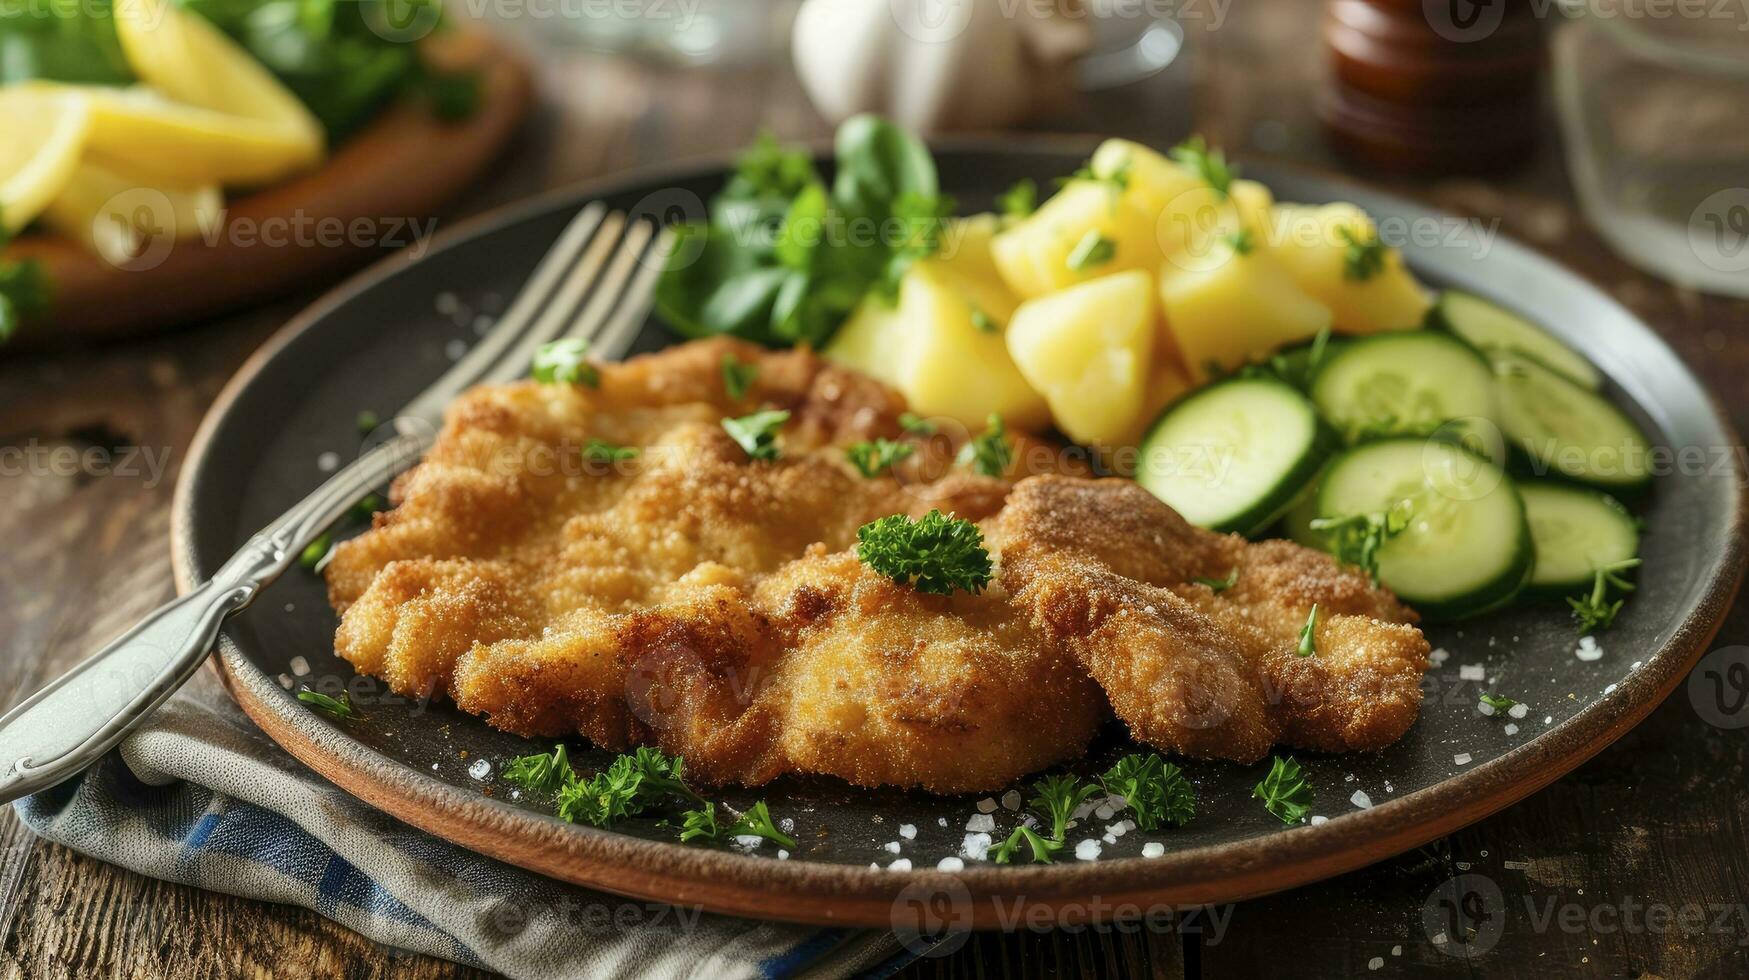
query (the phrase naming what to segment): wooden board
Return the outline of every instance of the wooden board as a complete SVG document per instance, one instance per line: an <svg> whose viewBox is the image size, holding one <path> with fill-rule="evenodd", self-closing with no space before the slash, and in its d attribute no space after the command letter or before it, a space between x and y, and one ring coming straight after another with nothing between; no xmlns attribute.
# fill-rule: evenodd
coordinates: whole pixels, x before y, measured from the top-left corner
<svg viewBox="0 0 1749 980"><path fill-rule="evenodd" d="M482 76L481 100L476 112L460 122L446 123L411 99L391 107L378 120L339 146L321 170L227 203L224 224L215 234L180 240L154 267L132 271L116 267L69 240L41 233L23 236L4 252L6 258L40 261L53 291L50 315L27 325L12 344L34 348L125 336L181 324L279 294L310 279L355 264L386 247L414 244L425 236L437 211L480 176L519 128L531 99L531 81L526 67L501 44L475 33L445 38L441 56L446 65L474 65Z"/></svg>

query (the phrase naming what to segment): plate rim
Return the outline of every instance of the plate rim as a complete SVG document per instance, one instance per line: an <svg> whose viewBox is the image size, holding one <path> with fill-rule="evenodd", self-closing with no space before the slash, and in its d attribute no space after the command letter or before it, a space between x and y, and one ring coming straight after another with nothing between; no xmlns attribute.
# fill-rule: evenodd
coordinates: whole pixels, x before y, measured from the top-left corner
<svg viewBox="0 0 1749 980"><path fill-rule="evenodd" d="M1740 458L1731 484L1731 533L1696 605L1644 665L1562 724L1463 774L1321 824L1235 842L1171 851L1164 856L1020 867L970 866L956 873L926 867L900 873L848 864L788 861L657 841L559 821L458 787L395 761L303 711L222 632L212 665L225 688L255 723L294 757L354 796L413 826L482 854L566 881L631 897L741 916L826 925L915 928L909 903L931 895L951 898L957 927L995 928L1007 908L1070 910L1100 921L1123 904L1188 906L1236 901L1304 885L1375 863L1467 826L1533 794L1596 755L1644 719L1680 685L1723 624L1743 579L1749 502ZM320 296L249 357L219 393L192 438L173 493L171 529L173 570L179 594L196 581L192 508L215 434L239 396L283 349L362 293L416 262L403 252L377 261ZM488 210L441 232L426 255L604 196L725 171L733 155L712 154L575 183ZM1035 134L1022 137L961 137L929 141L938 152L1006 155L1087 151L1102 137L1081 134ZM1445 218L1451 213L1317 168L1266 161L1269 173L1293 174ZM1641 317L1627 310L1635 326L1664 348L1709 406L1712 425L1729 438L1736 430L1716 397ZM1500 240L1531 252L1620 306L1590 279L1503 235ZM811 141L808 148L823 153L828 141Z"/></svg>

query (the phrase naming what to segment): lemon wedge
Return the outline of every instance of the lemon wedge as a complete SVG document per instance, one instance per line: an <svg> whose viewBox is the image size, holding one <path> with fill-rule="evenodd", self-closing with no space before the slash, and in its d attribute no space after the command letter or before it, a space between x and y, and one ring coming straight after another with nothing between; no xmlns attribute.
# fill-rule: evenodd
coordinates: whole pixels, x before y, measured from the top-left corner
<svg viewBox="0 0 1749 980"><path fill-rule="evenodd" d="M90 124L84 145L87 157L101 164L133 173L149 172L170 183L190 186L212 182L227 186L272 184L309 166L309 142L283 126L175 102L144 86L122 89L97 86L73 86L29 82L31 88L80 96L89 104Z"/></svg>
<svg viewBox="0 0 1749 980"><path fill-rule="evenodd" d="M252 122L287 146L291 169L310 166L322 159L325 139L321 125L298 98L247 52L204 19L167 0L136 0L115 6L114 17L118 39L129 64L143 82L171 101ZM183 118L181 128L185 134L199 123ZM144 159L140 149L130 149L128 159ZM133 118L138 119L141 111L136 107Z"/></svg>
<svg viewBox="0 0 1749 980"><path fill-rule="evenodd" d="M15 232L33 220L64 187L78 164L89 126L89 104L72 94L39 92L27 87L0 86L0 129L4 129L4 138L0 138L0 222L8 232Z"/></svg>
<svg viewBox="0 0 1749 980"><path fill-rule="evenodd" d="M126 269L143 269L158 265L176 240L191 238L215 230L223 219L224 197L216 182L194 187L179 187L86 161L78 165L64 187L42 213L43 223L59 234L79 242L112 265Z"/></svg>

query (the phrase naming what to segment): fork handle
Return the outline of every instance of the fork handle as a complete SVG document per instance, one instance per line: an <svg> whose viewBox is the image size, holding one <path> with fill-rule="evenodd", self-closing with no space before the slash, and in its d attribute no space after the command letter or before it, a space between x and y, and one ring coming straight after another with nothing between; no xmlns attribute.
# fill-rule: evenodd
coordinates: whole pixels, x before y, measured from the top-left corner
<svg viewBox="0 0 1749 980"><path fill-rule="evenodd" d="M7 802L55 785L96 761L192 676L213 646L222 620L251 601L256 589L247 584L222 585L213 581L156 609L136 626L0 718L0 802Z"/></svg>

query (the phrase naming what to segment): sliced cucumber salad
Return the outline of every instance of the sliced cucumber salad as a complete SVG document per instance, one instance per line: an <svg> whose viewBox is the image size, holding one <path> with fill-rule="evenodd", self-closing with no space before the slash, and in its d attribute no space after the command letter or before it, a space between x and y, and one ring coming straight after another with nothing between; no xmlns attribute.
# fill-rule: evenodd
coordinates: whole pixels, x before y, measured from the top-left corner
<svg viewBox="0 0 1749 980"><path fill-rule="evenodd" d="M1513 480L1493 463L1445 441L1396 437L1352 448L1332 461L1321 479L1316 498L1318 516L1326 525L1354 519L1399 517L1402 524L1377 550L1379 579L1430 620L1453 619L1493 609L1515 597L1531 573L1534 554L1524 506Z"/></svg>
<svg viewBox="0 0 1749 980"><path fill-rule="evenodd" d="M1488 353L1510 352L1530 357L1575 382L1593 390L1600 388L1602 374L1585 358L1547 332L1515 314L1470 294L1453 290L1444 292L1429 314L1429 325L1449 331L1478 349Z"/></svg>
<svg viewBox="0 0 1749 980"><path fill-rule="evenodd" d="M1473 348L1447 334L1430 331L1409 331L1372 336L1346 345L1326 356L1311 381L1311 398L1327 421L1351 440L1402 434L1426 435L1453 421L1494 418L1496 410L1496 386L1488 360Z"/></svg>
<svg viewBox="0 0 1749 980"><path fill-rule="evenodd" d="M1194 524L1217 530L1256 534L1275 522L1296 499L1318 467L1325 442L1320 421L1311 403L1297 390L1280 380L1263 376L1234 378L1205 387L1168 408L1141 441L1136 480Z"/></svg>
<svg viewBox="0 0 1749 980"><path fill-rule="evenodd" d="M1651 478L1648 442L1637 426L1623 413L1602 396L1533 359L1513 353L1499 353L1493 357L1500 395L1499 425L1509 439L1530 458L1533 470L1609 489L1634 490L1644 486Z"/></svg>
<svg viewBox="0 0 1749 980"><path fill-rule="evenodd" d="M1597 568L1620 564L1637 556L1640 538L1638 521L1615 499L1597 491L1549 481L1534 481L1521 484L1520 491L1526 511L1535 552L1535 567L1530 584L1536 591L1552 594L1567 594L1591 588Z"/></svg>
<svg viewBox="0 0 1749 980"><path fill-rule="evenodd" d="M1320 340L1280 352L1267 363L1194 392L1163 412L1142 441L1136 479L1198 526L1253 535L1267 528L1365 569L1431 620L1450 620L1495 609L1526 590L1570 595L1596 589L1597 572L1633 560L1639 548L1638 522L1604 491L1635 491L1650 481L1649 441L1632 420L1598 393L1603 377L1586 359L1527 320L1467 293L1446 292L1435 303L1426 329Z"/></svg>

